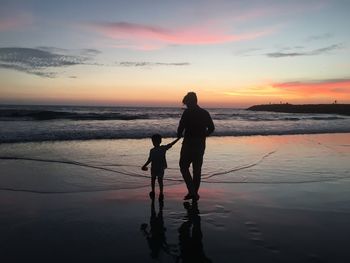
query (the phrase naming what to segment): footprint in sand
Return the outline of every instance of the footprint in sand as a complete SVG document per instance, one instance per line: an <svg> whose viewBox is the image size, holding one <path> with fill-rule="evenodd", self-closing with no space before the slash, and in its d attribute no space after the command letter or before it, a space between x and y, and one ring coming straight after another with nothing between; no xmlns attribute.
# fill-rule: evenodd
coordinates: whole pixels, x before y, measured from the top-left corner
<svg viewBox="0 0 350 263"><path fill-rule="evenodd" d="M281 251L275 246L266 244L266 242L263 236L263 234L260 230L256 222L250 221L248 221L244 223L248 229L249 234L249 238L256 246L261 247L266 249L270 252L274 253L278 253Z"/></svg>
<svg viewBox="0 0 350 263"><path fill-rule="evenodd" d="M327 262L323 260L319 255L313 254L309 254L307 257L308 261L306 262L315 263L322 263Z"/></svg>
<svg viewBox="0 0 350 263"><path fill-rule="evenodd" d="M215 205L213 210L203 211L202 215L206 222L217 228L221 230L225 230L225 223L221 220L219 219L228 218L232 211L231 210L227 210L224 206L220 205Z"/></svg>

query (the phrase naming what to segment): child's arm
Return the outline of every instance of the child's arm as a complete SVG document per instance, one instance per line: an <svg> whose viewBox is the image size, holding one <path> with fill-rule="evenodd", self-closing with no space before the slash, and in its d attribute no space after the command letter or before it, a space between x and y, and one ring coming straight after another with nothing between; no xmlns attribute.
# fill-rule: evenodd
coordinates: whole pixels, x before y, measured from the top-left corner
<svg viewBox="0 0 350 263"><path fill-rule="evenodd" d="M145 164L140 168L144 171L147 171L149 169L147 168L148 164L152 163L151 162L151 158L149 157Z"/></svg>
<svg viewBox="0 0 350 263"><path fill-rule="evenodd" d="M181 139L182 138L178 138L176 139L170 143L166 145L167 147L167 149L169 149Z"/></svg>

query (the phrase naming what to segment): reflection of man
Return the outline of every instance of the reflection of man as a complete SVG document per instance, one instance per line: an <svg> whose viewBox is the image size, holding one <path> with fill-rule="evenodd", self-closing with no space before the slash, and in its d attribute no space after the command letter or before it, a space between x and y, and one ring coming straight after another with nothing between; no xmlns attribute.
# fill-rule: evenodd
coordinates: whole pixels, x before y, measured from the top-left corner
<svg viewBox="0 0 350 263"><path fill-rule="evenodd" d="M204 253L202 241L203 235L202 236L200 217L197 202L193 202L193 205L185 201L184 206L187 211L186 220L179 228L179 237L180 255L177 261L178 263L181 258L183 263L189 262L210 263L211 261Z"/></svg>
<svg viewBox="0 0 350 263"><path fill-rule="evenodd" d="M199 198L198 192L201 179L201 170L205 148L206 137L212 133L215 128L212 119L207 111L198 106L196 93L190 91L183 99L183 104L185 104L187 108L183 113L178 127L177 136L180 137L184 136L180 157L180 169L188 190L188 194L184 198L185 200L190 199L198 200ZM193 170L193 179L191 176L189 169L191 163Z"/></svg>

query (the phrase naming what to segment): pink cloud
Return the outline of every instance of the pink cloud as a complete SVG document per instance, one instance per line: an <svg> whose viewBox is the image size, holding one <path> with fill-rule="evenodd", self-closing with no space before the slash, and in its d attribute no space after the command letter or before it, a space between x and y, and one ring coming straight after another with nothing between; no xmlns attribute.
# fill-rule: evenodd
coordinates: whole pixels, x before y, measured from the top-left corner
<svg viewBox="0 0 350 263"><path fill-rule="evenodd" d="M32 16L28 14L24 13L9 17L4 17L0 18L0 31L8 31L16 29L20 29L31 24L32 24Z"/></svg>
<svg viewBox="0 0 350 263"><path fill-rule="evenodd" d="M350 79L328 79L330 80L309 81L286 82L282 83L277 83L273 84L273 86L278 87L282 89L288 89L293 90L305 88L310 88L308 89L317 88L324 88L328 89L337 88L343 87L341 88L349 88L350 90Z"/></svg>
<svg viewBox="0 0 350 263"><path fill-rule="evenodd" d="M273 26L262 28L256 30L240 31L232 31L233 26L240 29L245 27L245 23L253 21L258 24L257 20L260 20L262 25L267 23L261 20L267 17L278 18L296 14L318 10L324 6L323 4L310 3L292 4L281 3L273 6L267 6L263 5L248 9L236 8L236 5L229 3L227 6L219 7L216 2L210 2L209 6L203 4L200 21L197 24L188 26L177 26L173 28L167 28L162 26L158 26L125 22L98 22L85 25L84 27L96 32L116 42L111 45L118 48L127 48L143 50L152 50L161 48L167 45L206 45L219 44L247 40L252 40L276 32L281 25L274 23ZM187 18L190 13L186 13L183 17ZM215 10L212 12L208 10ZM196 15L196 13L190 15Z"/></svg>
<svg viewBox="0 0 350 263"><path fill-rule="evenodd" d="M329 103L335 100L342 103L349 103L350 99L350 78L343 78L339 79L329 79L309 81L279 82L270 82L270 81L249 87L242 88L238 89L238 88L228 91L224 91L222 94L229 96L231 98L236 98L241 102L240 103L244 101L257 104L269 102L273 101L277 102L282 101L287 101L293 103Z"/></svg>
<svg viewBox="0 0 350 263"><path fill-rule="evenodd" d="M301 81L295 82L275 83L271 85L279 90L283 90L285 91L299 94L303 96L312 96L319 95L330 96L342 94L349 97L350 91L350 79L347 78L343 79L334 79L315 81Z"/></svg>
<svg viewBox="0 0 350 263"><path fill-rule="evenodd" d="M168 45L200 45L219 44L244 40L254 39L272 33L274 29L263 30L234 34L226 33L225 30L215 28L209 25L203 26L196 26L174 29L169 29L161 27L123 22L116 22L114 23L97 23L89 24L88 28L105 36L112 39L125 41L121 44L116 44L117 47L126 47L128 46L132 48L139 47L149 49L156 49Z"/></svg>
<svg viewBox="0 0 350 263"><path fill-rule="evenodd" d="M87 24L87 28L117 42L111 45L115 47L148 50L158 49L168 45L205 45L220 44L239 41L255 39L276 32L281 26L279 17L283 17L318 10L325 5L319 2L303 3L298 4L294 3L282 3L271 6L261 5L253 8L243 9L229 2L227 5L221 6L213 2L202 6L199 11L184 14L184 22L191 15L196 16L199 12L201 15L198 24L187 26L177 26L173 28L169 28L158 26L125 22L100 22ZM241 29L245 27L246 22L254 21L257 25L259 20L263 26L267 22L262 20L268 17L278 19L279 24L274 23L272 26L248 31L232 31L233 27Z"/></svg>

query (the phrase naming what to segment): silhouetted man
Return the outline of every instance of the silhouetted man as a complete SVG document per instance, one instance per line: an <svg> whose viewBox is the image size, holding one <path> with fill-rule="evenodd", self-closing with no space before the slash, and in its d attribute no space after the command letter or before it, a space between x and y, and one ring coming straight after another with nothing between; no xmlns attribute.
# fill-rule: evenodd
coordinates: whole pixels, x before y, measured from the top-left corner
<svg viewBox="0 0 350 263"><path fill-rule="evenodd" d="M199 198L198 192L201 179L201 170L206 143L206 137L212 133L215 128L210 114L205 110L198 106L196 93L190 91L183 99L183 104L185 104L187 108L183 113L179 124L177 134L178 138L184 136L183 144L182 145L179 164L181 172L187 187L189 193L184 197L185 201L189 199L198 200ZM193 175L192 179L189 168L192 163Z"/></svg>

